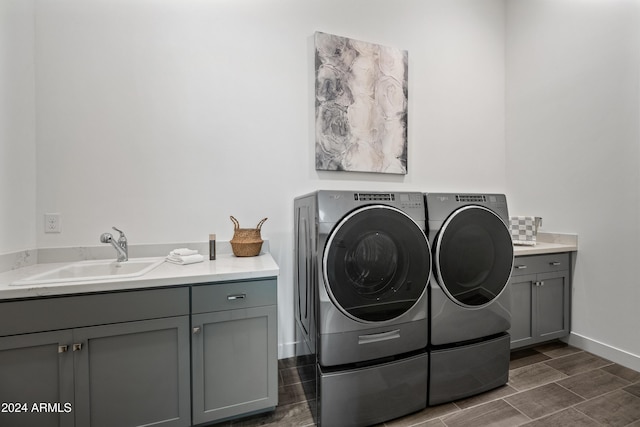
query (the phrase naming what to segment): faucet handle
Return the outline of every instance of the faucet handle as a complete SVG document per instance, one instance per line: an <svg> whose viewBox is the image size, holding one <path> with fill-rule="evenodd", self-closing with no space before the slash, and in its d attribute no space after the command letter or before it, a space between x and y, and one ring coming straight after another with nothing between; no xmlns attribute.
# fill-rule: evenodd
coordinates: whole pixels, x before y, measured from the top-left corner
<svg viewBox="0 0 640 427"><path fill-rule="evenodd" d="M126 237L123 231L119 229L114 226L113 225L112 229L120 233L119 240L125 240L126 242Z"/></svg>
<svg viewBox="0 0 640 427"><path fill-rule="evenodd" d="M103 243L109 243L111 242L113 237L112 236L110 233L102 233L100 237L100 242Z"/></svg>

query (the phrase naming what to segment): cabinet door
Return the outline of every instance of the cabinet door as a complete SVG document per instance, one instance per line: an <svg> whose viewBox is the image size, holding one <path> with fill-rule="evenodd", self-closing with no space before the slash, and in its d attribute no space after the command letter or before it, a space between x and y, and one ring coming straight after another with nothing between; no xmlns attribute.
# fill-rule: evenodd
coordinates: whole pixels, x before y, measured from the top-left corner
<svg viewBox="0 0 640 427"><path fill-rule="evenodd" d="M171 427L190 426L189 316L176 317L83 328L74 330L74 342L83 346L74 355L76 371L76 420L79 426L101 427L150 425Z"/></svg>
<svg viewBox="0 0 640 427"><path fill-rule="evenodd" d="M539 337L543 340L557 338L565 335L569 333L569 317L570 319L568 272L558 272L539 274L537 277L537 284L536 288L537 296L537 330Z"/></svg>
<svg viewBox="0 0 640 427"><path fill-rule="evenodd" d="M199 314L192 317L193 420L194 424L216 420L254 411L275 407L277 403L277 330L276 305Z"/></svg>
<svg viewBox="0 0 640 427"><path fill-rule="evenodd" d="M73 412L73 359L70 348L72 337L71 331L52 332L29 334L0 338L0 405L0 426L25 427L37 426L42 427L69 427L74 425Z"/></svg>
<svg viewBox="0 0 640 427"><path fill-rule="evenodd" d="M508 331L511 337L511 348L514 348L529 344L534 339L535 333L535 316L533 310L534 293L535 289L534 283L536 279L536 275L523 275L511 277L511 288L511 311L512 317L510 330Z"/></svg>

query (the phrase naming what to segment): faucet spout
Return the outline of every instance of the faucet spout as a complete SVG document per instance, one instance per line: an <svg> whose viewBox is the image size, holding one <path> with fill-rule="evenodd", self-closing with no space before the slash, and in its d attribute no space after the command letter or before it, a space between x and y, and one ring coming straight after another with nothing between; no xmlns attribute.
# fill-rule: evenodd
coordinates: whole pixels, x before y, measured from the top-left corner
<svg viewBox="0 0 640 427"><path fill-rule="evenodd" d="M103 233L100 237L101 243L109 243L115 248L118 253L117 260L119 262L123 262L128 260L128 248L127 241L126 237L123 232L113 227L115 231L116 230L120 232L120 238L116 241L113 237L111 233Z"/></svg>

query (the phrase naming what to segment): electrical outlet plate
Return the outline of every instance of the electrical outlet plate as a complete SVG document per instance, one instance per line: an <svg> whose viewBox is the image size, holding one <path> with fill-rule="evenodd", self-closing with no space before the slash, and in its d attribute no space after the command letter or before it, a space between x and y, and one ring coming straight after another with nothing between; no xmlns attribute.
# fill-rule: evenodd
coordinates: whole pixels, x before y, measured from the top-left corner
<svg viewBox="0 0 640 427"><path fill-rule="evenodd" d="M45 233L61 233L61 221L59 213L47 213L44 215L45 223Z"/></svg>

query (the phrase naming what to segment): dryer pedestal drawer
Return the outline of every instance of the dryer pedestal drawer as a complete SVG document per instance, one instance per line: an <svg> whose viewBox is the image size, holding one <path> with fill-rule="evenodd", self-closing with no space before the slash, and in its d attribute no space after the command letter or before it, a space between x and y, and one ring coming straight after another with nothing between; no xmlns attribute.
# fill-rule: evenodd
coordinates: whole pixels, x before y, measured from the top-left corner
<svg viewBox="0 0 640 427"><path fill-rule="evenodd" d="M510 352L510 338L507 333L499 337L485 341L439 350L431 350L429 395L428 400L430 406L452 401L478 394L505 384L508 380Z"/></svg>

